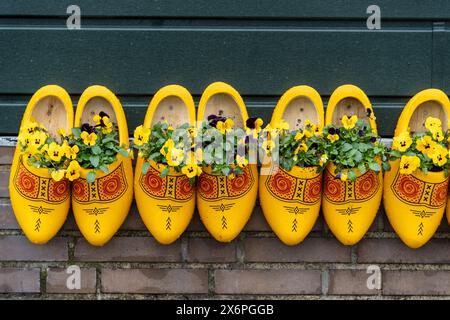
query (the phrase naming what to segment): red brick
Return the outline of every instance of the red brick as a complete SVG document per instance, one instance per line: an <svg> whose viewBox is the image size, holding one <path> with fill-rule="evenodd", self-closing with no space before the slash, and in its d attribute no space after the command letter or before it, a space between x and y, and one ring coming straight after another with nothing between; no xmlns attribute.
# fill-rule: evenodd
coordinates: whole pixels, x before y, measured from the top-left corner
<svg viewBox="0 0 450 320"><path fill-rule="evenodd" d="M385 271L383 274L383 294L386 295L450 295L450 271Z"/></svg>
<svg viewBox="0 0 450 320"><path fill-rule="evenodd" d="M9 168L0 167L0 198L8 198L9 196L9 192L8 188L9 184L9 175L10 173Z"/></svg>
<svg viewBox="0 0 450 320"><path fill-rule="evenodd" d="M379 290L373 289L369 289L367 286L367 280L373 274L369 274L364 270L330 270L329 275L329 285L328 294L335 295L375 295L379 293Z"/></svg>
<svg viewBox="0 0 450 320"><path fill-rule="evenodd" d="M80 276L81 284L81 288L72 290L67 287L67 280L71 275L72 273L67 274L67 269L57 268L47 269L47 280L46 287L47 293L73 293L71 294L80 293L96 293L96 269L91 269L81 268L81 278Z"/></svg>
<svg viewBox="0 0 450 320"><path fill-rule="evenodd" d="M219 294L321 294L321 272L314 270L294 270L285 269L281 270L215 270L215 291Z"/></svg>
<svg viewBox="0 0 450 320"><path fill-rule="evenodd" d="M96 247L92 246L83 239L79 240L75 248L75 258L79 261L106 261L159 262L174 262L181 261L181 247L180 240L170 245L160 245L154 238L148 237L118 237L116 236L108 243L103 247Z"/></svg>
<svg viewBox="0 0 450 320"><path fill-rule="evenodd" d="M10 268L0 268L0 293L40 293L40 269L32 269Z"/></svg>
<svg viewBox="0 0 450 320"><path fill-rule="evenodd" d="M223 263L236 261L236 241L231 242L226 244L218 242L211 238L190 238L188 245L188 262L221 262Z"/></svg>
<svg viewBox="0 0 450 320"><path fill-rule="evenodd" d="M3 261L64 261L68 259L67 239L59 237L54 238L44 245L36 245L32 243L24 236L0 236L0 259Z"/></svg>
<svg viewBox="0 0 450 320"><path fill-rule="evenodd" d="M108 293L142 293L163 294L167 293L178 294L199 294L208 292L208 279L207 270L197 269L198 270L190 269L103 269L101 278L102 286L102 291Z"/></svg>
<svg viewBox="0 0 450 320"><path fill-rule="evenodd" d="M20 229L20 228L14 215L10 201L10 199L2 199L0 203L0 229L11 230L16 230Z"/></svg>
<svg viewBox="0 0 450 320"><path fill-rule="evenodd" d="M245 261L250 262L351 262L351 256L350 248L342 245L336 239L322 238L314 238L308 237L301 244L294 246L289 246L285 245L277 238L247 238L244 243L245 253Z"/></svg>
<svg viewBox="0 0 450 320"><path fill-rule="evenodd" d="M450 263L450 241L447 239L431 239L424 247L417 249L411 249L404 244L400 239L394 238L396 239L363 239L358 246L358 262L363 263Z"/></svg>
<svg viewBox="0 0 450 320"><path fill-rule="evenodd" d="M7 164L7 165L12 163L15 147L6 147L2 146L4 147L0 147L0 164L2 165Z"/></svg>

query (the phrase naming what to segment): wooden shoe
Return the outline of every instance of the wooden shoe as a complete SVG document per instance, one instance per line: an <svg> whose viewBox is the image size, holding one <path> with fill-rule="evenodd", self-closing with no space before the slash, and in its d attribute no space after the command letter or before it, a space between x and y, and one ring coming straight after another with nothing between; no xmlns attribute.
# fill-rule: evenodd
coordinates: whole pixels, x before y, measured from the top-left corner
<svg viewBox="0 0 450 320"><path fill-rule="evenodd" d="M131 158L118 154L115 162L108 166L109 173L97 172L96 180L92 183L88 183L86 179L89 170L82 169L80 178L73 182L72 195L72 205L76 222L82 234L91 245L102 246L108 242L118 230L127 216L133 199L133 175ZM120 143L124 148L128 148L129 140L126 118L121 104L117 97L106 87L95 85L86 89L79 99L75 115L75 127L80 127L84 122L94 126L93 116L102 111L109 115L111 122L117 123Z"/></svg>
<svg viewBox="0 0 450 320"><path fill-rule="evenodd" d="M390 162L392 170L385 172L384 191L384 207L388 218L393 228L404 243L411 248L418 248L426 244L436 231L442 219L447 201L448 179L443 172L429 172L425 175L422 170L418 169L411 174L400 174L399 167L400 159ZM443 127L447 130L447 124L450 113L450 101L445 93L436 89L427 89L418 93L407 103L400 116L395 131L396 136L410 129L411 133L423 132L426 130L424 124L427 117L434 117L440 119ZM450 213L447 207L447 215Z"/></svg>
<svg viewBox="0 0 450 320"><path fill-rule="evenodd" d="M289 172L280 167L276 167L269 164L262 168L259 181L259 199L265 217L272 229L282 242L288 245L295 245L303 241L312 229L319 215L321 201L322 179L322 173L317 173L317 167L303 167L295 166ZM289 123L289 128L293 130L304 129L305 120L309 120L313 123L322 127L324 123L324 111L321 97L313 88L306 86L297 86L286 91L280 99L272 115L271 126L273 127L282 119ZM268 171L273 173L267 175Z"/></svg>
<svg viewBox="0 0 450 320"><path fill-rule="evenodd" d="M52 179L47 168L37 168L29 165L22 153L18 142L14 155L9 182L9 190L13 210L20 226L30 241L36 244L44 244L54 237L63 225L67 217L70 205L70 194L69 181L64 178L58 182ZM73 107L69 94L61 87L54 85L49 85L37 90L29 102L24 113L21 126L30 121L35 121L43 125L54 138L58 137L57 131L61 128L68 132L73 126Z"/></svg>
<svg viewBox="0 0 450 320"><path fill-rule="evenodd" d="M250 217L256 201L258 184L258 174L256 164L249 164L244 169L244 173L233 177L218 175L211 175L211 167L205 167L198 180L197 201L199 213L202 221L206 228L217 241L224 242L230 242L239 234L246 224ZM209 115L217 115L232 119L236 127L245 129L248 115L243 99L233 87L223 82L216 82L209 85L203 93L199 104L197 117L198 121L206 121Z"/></svg>
<svg viewBox="0 0 450 320"><path fill-rule="evenodd" d="M336 177L334 164L330 163L324 172L324 191L322 199L322 208L326 222L332 232L340 242L346 245L353 245L360 241L372 224L376 216L381 201L383 184L382 173L368 170L362 175L356 168L355 171L357 176L356 181L342 181ZM341 127L341 120L344 115L350 116L357 115L359 119L365 120L375 133L377 130L376 124L371 103L365 93L358 87L351 85L344 85L337 88L331 96L327 107L325 125L334 124Z"/></svg>
<svg viewBox="0 0 450 320"><path fill-rule="evenodd" d="M172 169L167 177L161 177L158 164L152 163L146 174L142 174L142 166L145 161L142 157L138 156L134 181L136 202L140 215L151 234L162 244L170 244L177 240L189 225L195 209L195 186L191 185L187 176ZM167 121L174 128L186 123L195 126L195 107L193 99L188 90L178 85L170 85L162 88L155 94L148 107L143 127L150 129L155 123Z"/></svg>

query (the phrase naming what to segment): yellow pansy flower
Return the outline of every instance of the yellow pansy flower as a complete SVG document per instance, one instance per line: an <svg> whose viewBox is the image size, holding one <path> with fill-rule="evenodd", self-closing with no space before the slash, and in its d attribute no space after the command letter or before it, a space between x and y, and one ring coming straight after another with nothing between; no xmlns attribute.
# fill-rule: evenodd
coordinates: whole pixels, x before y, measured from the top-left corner
<svg viewBox="0 0 450 320"><path fill-rule="evenodd" d="M35 131L34 133L30 135L29 140L28 149L30 153L34 155L34 154L39 152L39 148L44 145L48 137L46 133L42 131Z"/></svg>
<svg viewBox="0 0 450 320"><path fill-rule="evenodd" d="M237 155L236 158L236 162L238 166L242 168L248 165L248 161L245 156L243 156Z"/></svg>
<svg viewBox="0 0 450 320"><path fill-rule="evenodd" d="M272 150L273 150L275 146L275 142L271 140L265 140L262 144L262 148L265 150L266 154L270 154Z"/></svg>
<svg viewBox="0 0 450 320"><path fill-rule="evenodd" d="M81 135L80 135L83 140L84 145L93 146L96 144L97 136L94 132L90 133L90 134L86 131L81 132Z"/></svg>
<svg viewBox="0 0 450 320"><path fill-rule="evenodd" d="M319 161L319 165L322 166L327 163L328 159L329 159L327 154L323 154L320 158Z"/></svg>
<svg viewBox="0 0 450 320"><path fill-rule="evenodd" d="M410 146L412 144L412 140L408 132L403 132L397 136L393 138L392 148L401 152L405 152Z"/></svg>
<svg viewBox="0 0 450 320"><path fill-rule="evenodd" d="M188 178L192 178L196 176L201 174L201 169L197 164L193 163L192 164L188 164L181 169L182 173L185 174Z"/></svg>
<svg viewBox="0 0 450 320"><path fill-rule="evenodd" d="M58 181L62 180L63 179L66 172L65 170L54 170L53 172L52 170L51 176L53 180Z"/></svg>
<svg viewBox="0 0 450 320"><path fill-rule="evenodd" d="M319 123L318 125L314 125L313 130L312 130L314 134L315 135L319 136L322 135L323 132L322 131L323 129L321 125Z"/></svg>
<svg viewBox="0 0 450 320"><path fill-rule="evenodd" d="M424 154L428 156L430 156L433 151L433 149L436 144L437 143L433 141L431 137L427 135L428 136L424 136L416 141L416 149Z"/></svg>
<svg viewBox="0 0 450 320"><path fill-rule="evenodd" d="M348 174L346 172L342 172L339 177L340 177L340 180L345 182L348 178Z"/></svg>
<svg viewBox="0 0 450 320"><path fill-rule="evenodd" d="M345 129L350 129L354 128L358 120L358 117L355 115L351 115L353 116L349 117L346 115L344 115L341 120L343 125Z"/></svg>
<svg viewBox="0 0 450 320"><path fill-rule="evenodd" d="M420 167L420 160L421 159L416 156L408 156L404 155L401 157L400 164L400 173L403 174L409 174L413 173L416 169Z"/></svg>
<svg viewBox="0 0 450 320"><path fill-rule="evenodd" d="M284 130L289 130L289 123L287 123L284 119L280 119L282 120L279 120L277 124L275 125L275 129Z"/></svg>
<svg viewBox="0 0 450 320"><path fill-rule="evenodd" d="M432 117L428 117L425 122L425 127L431 132L433 132L438 129L442 129L441 128L442 123L440 119Z"/></svg>
<svg viewBox="0 0 450 320"><path fill-rule="evenodd" d="M226 119L225 122L221 121L218 121L216 125L216 128L220 130L221 134L225 134L226 132L230 132L232 129L234 125L234 121L231 119Z"/></svg>
<svg viewBox="0 0 450 320"><path fill-rule="evenodd" d="M65 148L65 156L69 159L73 160L76 159L77 155L77 154L79 151L79 147L76 145L72 146L66 145Z"/></svg>
<svg viewBox="0 0 450 320"><path fill-rule="evenodd" d="M296 154L298 154L300 152L307 152L308 150L308 146L304 143L302 143L296 148L295 153Z"/></svg>
<svg viewBox="0 0 450 320"><path fill-rule="evenodd" d="M39 125L37 122L33 121L25 121L25 122L22 127L20 131L25 133L32 134L36 131L35 129L40 126Z"/></svg>
<svg viewBox="0 0 450 320"><path fill-rule="evenodd" d="M53 142L48 146L47 150L46 150L49 157L52 161L59 162L64 154L65 149L57 144L58 143Z"/></svg>
<svg viewBox="0 0 450 320"><path fill-rule="evenodd" d="M444 138L444 136L442 131L439 127L438 129L433 129L432 133L433 139L439 142L441 142Z"/></svg>
<svg viewBox="0 0 450 320"><path fill-rule="evenodd" d="M302 131L298 131L295 136L294 138L296 141L301 140L304 136L305 135Z"/></svg>
<svg viewBox="0 0 450 320"><path fill-rule="evenodd" d="M60 128L57 130L57 134L62 137L66 137L67 135L67 133L65 129L64 128Z"/></svg>
<svg viewBox="0 0 450 320"><path fill-rule="evenodd" d="M80 176L80 170L81 168L79 164L76 160L72 160L69 165L66 172L66 178L70 180L71 181L73 181L79 178Z"/></svg>
<svg viewBox="0 0 450 320"><path fill-rule="evenodd" d="M175 166L179 166L183 160L184 155L184 151L182 149L172 148L167 152L166 157L166 158L168 165L173 167Z"/></svg>
<svg viewBox="0 0 450 320"><path fill-rule="evenodd" d="M197 137L198 133L198 129L195 127L190 127L188 128L187 129L187 130L190 136L193 138Z"/></svg>
<svg viewBox="0 0 450 320"><path fill-rule="evenodd" d="M339 135L337 134L328 134L327 137L328 140L333 143L338 140L339 140Z"/></svg>
<svg viewBox="0 0 450 320"><path fill-rule="evenodd" d="M431 154L431 160L432 158L434 164L438 166L442 166L447 163L447 160L448 150L444 147L442 145L436 144L433 149L433 151Z"/></svg>
<svg viewBox="0 0 450 320"><path fill-rule="evenodd" d="M96 126L101 126L102 133L107 134L111 132L112 132L113 126L113 125L108 116L101 116L98 114L93 117L94 123L95 121Z"/></svg>
<svg viewBox="0 0 450 320"><path fill-rule="evenodd" d="M173 148L175 147L174 141L172 139L168 139L165 143L160 150L160 153L164 156L166 156L169 151Z"/></svg>
<svg viewBox="0 0 450 320"><path fill-rule="evenodd" d="M143 127L143 125L141 125L137 127L134 132L134 144L138 146L142 146L142 145L147 143L149 139L150 135L150 129L148 128Z"/></svg>

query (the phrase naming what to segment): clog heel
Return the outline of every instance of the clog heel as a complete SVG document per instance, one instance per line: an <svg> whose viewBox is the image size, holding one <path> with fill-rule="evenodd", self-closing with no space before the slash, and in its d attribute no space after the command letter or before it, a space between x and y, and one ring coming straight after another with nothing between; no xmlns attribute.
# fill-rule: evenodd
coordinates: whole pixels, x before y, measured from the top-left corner
<svg viewBox="0 0 450 320"><path fill-rule="evenodd" d="M400 159L390 162L392 170L385 172L384 191L384 207L388 218L394 230L404 243L411 248L418 248L427 243L436 231L443 217L447 200L448 180L443 171L437 172L428 171L426 175L420 168L409 174L401 174L399 169ZM445 93L436 89L428 89L420 92L410 99L402 111L395 130L395 136L404 132L419 133L425 131L425 121L427 117L434 117L441 120L443 129L447 130L447 124L450 113L450 101ZM447 207L447 217L449 212Z"/></svg>
<svg viewBox="0 0 450 320"><path fill-rule="evenodd" d="M322 173L317 171L318 167L304 167L294 166L289 172L278 166L270 165L270 158L261 169L259 183L259 200L265 217L272 229L281 241L288 245L296 245L303 241L312 229L319 215L321 201L322 179ZM287 121L291 130L304 129L306 120L310 121L314 124L323 127L324 123L324 110L322 100L317 91L307 86L297 86L286 91L280 99L272 115L271 126L273 127L281 120Z"/></svg>
<svg viewBox="0 0 450 320"><path fill-rule="evenodd" d="M117 160L108 166L108 174L98 170L95 182L88 183L86 179L89 170L82 170L80 178L73 181L72 196L72 206L77 225L85 238L91 245L102 246L108 242L118 230L127 216L133 199L133 175L131 158L117 153ZM74 127L80 127L84 122L94 126L93 116L102 112L106 113L112 121L118 125L119 142L124 148L128 148L129 140L126 118L120 101L110 90L103 86L95 85L86 89L79 99L75 115Z"/></svg>
<svg viewBox="0 0 450 320"><path fill-rule="evenodd" d="M382 173L368 170L362 175L358 169L354 170L357 176L356 181L342 181L336 177L334 164L330 163L325 170L324 175L324 190L322 200L322 208L327 225L339 241L345 245L353 245L360 241L372 224L375 218L381 202L383 182ZM371 103L365 93L358 87L351 85L344 85L337 88L331 96L327 107L325 125L332 124L339 125L343 116L350 116L355 115L360 119L365 120L376 134L377 128Z"/></svg>
<svg viewBox="0 0 450 320"><path fill-rule="evenodd" d="M44 244L54 237L63 225L67 217L70 205L70 192L69 181L65 178L59 181L53 180L47 168L38 168L30 166L21 152L19 142L14 154L9 182L9 190L13 211L20 226L29 240L36 244ZM61 87L54 85L48 85L40 89L33 95L26 108L22 121L21 127L30 121L34 121L46 128L51 136L58 138L58 129L63 129L67 132L71 130L73 123L73 107L69 94Z"/></svg>
<svg viewBox="0 0 450 320"><path fill-rule="evenodd" d="M197 205L201 219L206 228L217 241L224 242L230 242L240 233L248 221L255 206L258 186L257 164L248 164L243 170L243 174L232 177L220 175L212 175L210 167L203 168L203 172L198 178ZM241 96L232 86L222 82L216 82L209 85L202 94L199 104L197 117L198 121L206 121L209 115L219 115L234 120L235 127L245 129L248 116L247 109Z"/></svg>
<svg viewBox="0 0 450 320"><path fill-rule="evenodd" d="M162 244L170 244L177 240L189 225L195 209L195 186L191 185L187 176L172 169L167 176L161 178L158 163L152 162L146 174L142 174L142 166L145 162L142 157L138 155L134 181L136 202L140 215L146 226L155 239ZM148 107L143 126L149 129L156 123L166 121L174 128L183 124L188 123L193 126L195 125L195 107L193 99L188 90L178 85L170 85L162 88L155 94Z"/></svg>

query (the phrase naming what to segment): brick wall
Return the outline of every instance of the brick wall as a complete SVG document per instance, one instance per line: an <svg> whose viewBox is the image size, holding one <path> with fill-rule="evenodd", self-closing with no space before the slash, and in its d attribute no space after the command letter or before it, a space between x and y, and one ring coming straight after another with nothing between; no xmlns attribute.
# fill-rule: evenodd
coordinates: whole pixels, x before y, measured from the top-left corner
<svg viewBox="0 0 450 320"><path fill-rule="evenodd" d="M8 178L13 148L0 146L0 298L186 298L237 298L272 297L317 299L324 298L403 298L407 297L434 298L450 298L450 228L445 219L434 238L424 248L413 251L402 244L393 231L384 214L380 212L370 231L358 245L346 248L336 241L320 219L312 232L302 244L294 247L283 246L270 230L258 205L247 227L236 240L229 244L221 244L212 239L202 225L197 214L188 229L179 241L169 246L161 246L149 235L134 206L126 222L110 243L102 248L92 247L82 238L71 215L60 234L45 246L35 246L26 239L15 221L8 196ZM82 270L82 289L75 292L66 288L66 267L77 264ZM382 271L382 290L368 290L366 283L369 276L366 272L368 265L378 265Z"/></svg>

